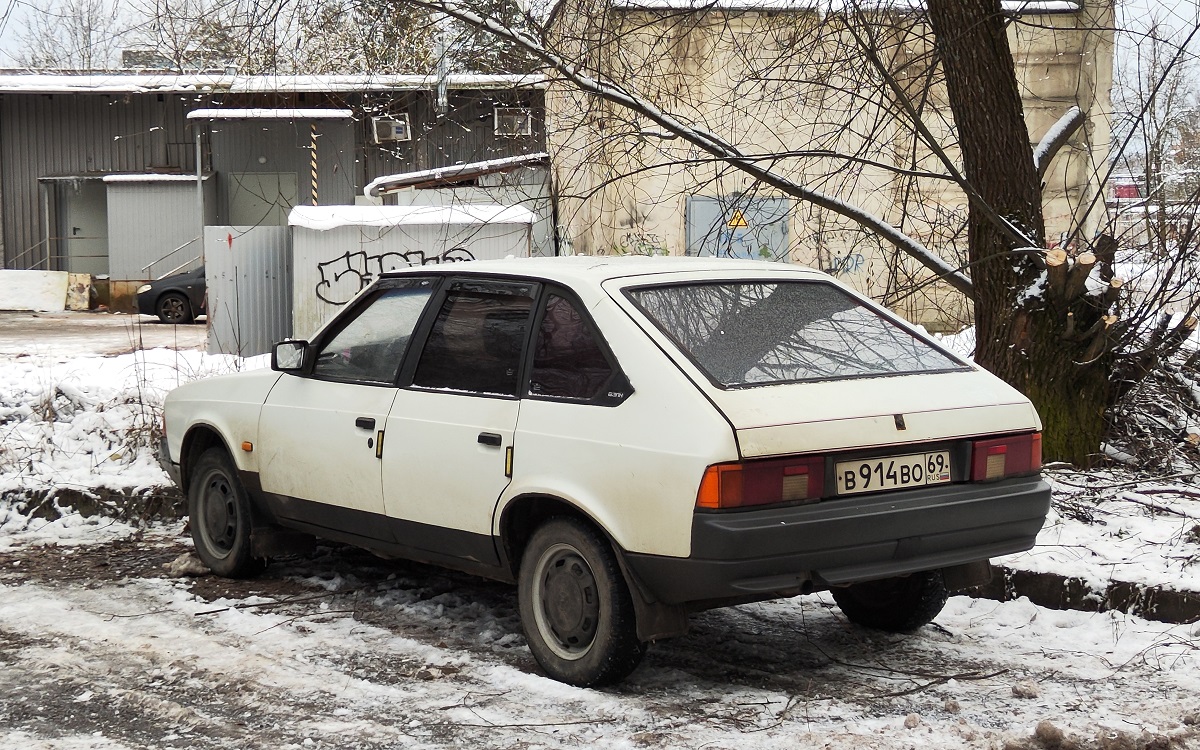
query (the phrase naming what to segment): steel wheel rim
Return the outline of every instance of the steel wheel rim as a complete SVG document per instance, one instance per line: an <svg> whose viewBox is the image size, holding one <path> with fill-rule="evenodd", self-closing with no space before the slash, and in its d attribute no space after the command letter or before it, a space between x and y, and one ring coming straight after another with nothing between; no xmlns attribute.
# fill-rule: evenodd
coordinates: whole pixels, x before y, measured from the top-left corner
<svg viewBox="0 0 1200 750"><path fill-rule="evenodd" d="M238 528L236 498L232 485L226 476L220 472L216 472L207 479L202 488L199 523L201 531L212 552L223 559L234 549Z"/></svg>
<svg viewBox="0 0 1200 750"><path fill-rule="evenodd" d="M590 651L596 637L600 608L599 588L590 566L579 551L570 545L561 543L549 547L538 559L531 593L536 626L548 648L559 658L572 661L582 658Z"/></svg>

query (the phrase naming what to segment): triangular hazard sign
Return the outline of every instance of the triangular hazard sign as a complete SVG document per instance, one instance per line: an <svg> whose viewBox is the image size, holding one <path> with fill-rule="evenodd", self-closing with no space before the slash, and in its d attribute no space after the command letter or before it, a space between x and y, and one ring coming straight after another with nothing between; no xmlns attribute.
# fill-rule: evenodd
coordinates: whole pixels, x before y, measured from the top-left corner
<svg viewBox="0 0 1200 750"><path fill-rule="evenodd" d="M742 211L738 209L734 209L730 218L726 226L731 229L742 228L747 228L748 224Z"/></svg>

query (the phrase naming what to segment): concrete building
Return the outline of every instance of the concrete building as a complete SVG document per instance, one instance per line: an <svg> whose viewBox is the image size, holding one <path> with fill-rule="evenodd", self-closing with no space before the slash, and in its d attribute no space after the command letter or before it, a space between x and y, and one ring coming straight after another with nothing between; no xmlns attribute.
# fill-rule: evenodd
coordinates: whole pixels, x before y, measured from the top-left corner
<svg viewBox="0 0 1200 750"><path fill-rule="evenodd" d="M956 161L952 117L939 69L930 67L931 30L906 4L861 3L865 11L828 10L830 4L813 0L619 0L602 13L589 11L589 0L566 0L555 16L555 45L566 57L598 65L605 76L683 121L729 143L780 174L834 198L854 204L918 239L957 267L965 257L966 197L954 182L936 176L947 171L938 156L917 134L902 99L880 71L887 70L951 162ZM755 180L617 104L552 83L547 94L550 151L558 194L560 243L580 253L716 254L789 260L828 270L908 317L937 329L955 329L971 319L967 300L943 283L931 283L932 273L852 221ZM1013 18L1010 35L1031 143L1036 143L1071 106L1079 106L1087 118L1045 175L1044 206L1049 242L1080 224L1089 237L1104 208L1097 174L1107 159L1113 43L1110 0L1005 3ZM864 46L876 50L879 68L860 52Z"/></svg>

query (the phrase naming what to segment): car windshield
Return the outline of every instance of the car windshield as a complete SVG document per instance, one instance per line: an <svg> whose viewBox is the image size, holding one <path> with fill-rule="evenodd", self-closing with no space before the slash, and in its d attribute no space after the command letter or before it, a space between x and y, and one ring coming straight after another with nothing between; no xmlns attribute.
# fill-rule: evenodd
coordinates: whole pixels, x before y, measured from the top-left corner
<svg viewBox="0 0 1200 750"><path fill-rule="evenodd" d="M832 284L816 281L733 281L633 288L626 294L713 382L726 387L945 371L965 368L966 364L905 330Z"/></svg>

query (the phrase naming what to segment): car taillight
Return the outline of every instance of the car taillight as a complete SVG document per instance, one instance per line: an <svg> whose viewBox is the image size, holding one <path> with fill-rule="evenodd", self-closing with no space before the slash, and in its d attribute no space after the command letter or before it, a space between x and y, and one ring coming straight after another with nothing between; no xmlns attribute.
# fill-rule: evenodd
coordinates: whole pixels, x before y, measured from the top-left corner
<svg viewBox="0 0 1200 750"><path fill-rule="evenodd" d="M1039 471L1041 467L1041 433L1030 433L1013 437L975 441L972 445L972 464L971 481L987 481L1000 479L1012 476L1025 475Z"/></svg>
<svg viewBox="0 0 1200 750"><path fill-rule="evenodd" d="M825 461L822 456L798 459L785 459L710 465L704 474L697 495L696 508L716 510L740 508L790 502L816 501L822 497L824 490L824 471Z"/></svg>

